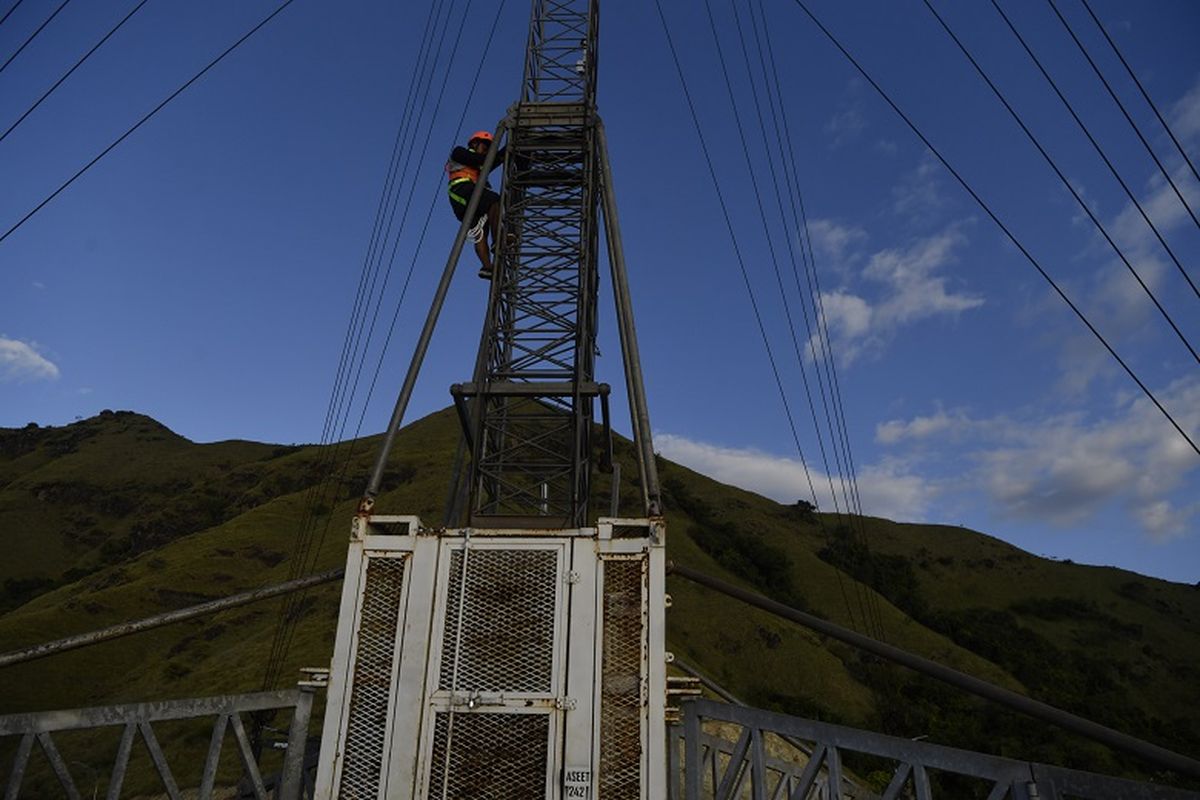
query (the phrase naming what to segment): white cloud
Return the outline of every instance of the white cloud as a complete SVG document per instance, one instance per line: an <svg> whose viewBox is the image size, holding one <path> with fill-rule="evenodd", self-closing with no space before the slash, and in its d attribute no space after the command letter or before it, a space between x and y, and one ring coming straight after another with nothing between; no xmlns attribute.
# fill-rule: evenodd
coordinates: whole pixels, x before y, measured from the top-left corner
<svg viewBox="0 0 1200 800"><path fill-rule="evenodd" d="M1150 299L1126 266L1101 239L1098 231L1088 251L1102 252L1105 260L1086 283L1068 291L1092 321L1098 322L1106 339L1120 351L1122 343L1164 334L1169 338L1165 345L1181 355L1187 355ZM1166 305L1173 287L1185 288L1185 284L1136 206L1128 201L1107 227L1145 286ZM1059 388L1072 394L1083 395L1097 378L1116 373L1111 356L1089 332L1076 326L1068 334L1058 337L1062 372ZM1149 183L1149 190L1139 201L1160 232L1167 240L1171 231L1190 222L1187 211L1167 182L1157 175ZM1200 207L1200 188L1188 184L1185 168L1175 171L1173 178L1193 208Z"/></svg>
<svg viewBox="0 0 1200 800"><path fill-rule="evenodd" d="M947 279L937 271L954 261L956 251L966 244L967 239L955 225L939 233L920 239L906 247L885 249L871 255L862 273L863 278L881 288L881 297L873 302L860 294L839 290L821 294L821 302L834 353L843 362L849 364L866 351L879 348L902 326L938 315L954 315L981 306L984 301L980 296L955 293L947 288ZM815 334L809 346L819 354L823 351Z"/></svg>
<svg viewBox="0 0 1200 800"><path fill-rule="evenodd" d="M960 430L970 426L970 420L961 412L950 414L940 410L933 415L926 417L916 417L909 421L893 420L876 425L876 441L888 445L909 441L926 439L940 433Z"/></svg>
<svg viewBox="0 0 1200 800"><path fill-rule="evenodd" d="M866 232L859 227L842 225L827 219L813 219L808 221L808 232L814 248L819 254L839 261L845 258L851 249L863 243L867 237Z"/></svg>
<svg viewBox="0 0 1200 800"><path fill-rule="evenodd" d="M917 221L930 221L945 203L940 191L940 180L943 168L940 163L926 151L916 168L892 189L892 213Z"/></svg>
<svg viewBox="0 0 1200 800"><path fill-rule="evenodd" d="M1168 115L1171 122L1172 130L1181 141L1186 141L1200 136L1200 77L1188 92L1175 103Z"/></svg>
<svg viewBox="0 0 1200 800"><path fill-rule="evenodd" d="M36 289L41 290L45 290L46 286L43 282L39 281L32 282L32 286Z"/></svg>
<svg viewBox="0 0 1200 800"><path fill-rule="evenodd" d="M57 379L60 373L59 368L53 363L38 353L36 343L28 343L0 336L0 381L21 383L31 380L50 380Z"/></svg>
<svg viewBox="0 0 1200 800"><path fill-rule="evenodd" d="M1123 400L1106 419L1088 419L1081 415L1063 415L1031 421L1007 418L973 419L961 411L887 422L877 428L876 439L891 446L959 435L968 442L962 470L963 484L982 492L1001 515L1041 521L1062 526L1079 524L1122 508L1146 535L1159 540L1182 535L1200 514L1200 503L1178 506L1171 497L1200 471L1200 458L1146 397ZM1156 395L1193 439L1200 436L1200 380L1190 379L1177 382ZM953 457L943 454L943 466Z"/></svg>
<svg viewBox="0 0 1200 800"><path fill-rule="evenodd" d="M867 126L860 101L856 101L851 104L840 109L826 122L824 129L831 139L831 147L838 147L857 138Z"/></svg>
<svg viewBox="0 0 1200 800"><path fill-rule="evenodd" d="M953 227L935 235L918 241L906 249L892 249L881 251L872 256L864 273L865 277L884 283L893 291L878 308L878 317L884 325L905 323L942 313L954 314L983 305L982 297L947 292L945 278L934 275L935 270L954 261L954 251L966 243L966 237Z"/></svg>
<svg viewBox="0 0 1200 800"><path fill-rule="evenodd" d="M752 449L722 447L671 434L655 433L654 438L656 449L665 457L717 480L749 490L783 503L793 503L800 499L811 500L815 491L819 508L823 511L843 510L840 480L835 475L832 486L838 494L837 502L831 493L829 476L809 463L807 474L799 459L776 456ZM910 472L904 462L898 459L889 459L879 464L866 466L857 470L857 484L864 513L902 521L921 521L935 493L934 488L920 477Z"/></svg>

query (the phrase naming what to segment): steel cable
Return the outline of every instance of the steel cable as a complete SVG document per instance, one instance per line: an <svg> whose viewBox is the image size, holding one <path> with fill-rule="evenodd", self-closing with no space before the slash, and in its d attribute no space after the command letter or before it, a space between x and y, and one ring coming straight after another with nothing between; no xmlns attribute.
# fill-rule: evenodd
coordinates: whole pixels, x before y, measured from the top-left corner
<svg viewBox="0 0 1200 800"><path fill-rule="evenodd" d="M422 45L415 60L376 212L347 327L320 439L321 449L316 466L319 479L306 490L304 511L297 535L296 548L288 570L292 578L302 574L306 566L319 511L327 504L327 494L337 487L335 473L342 446L340 441L332 447L324 447L333 441L346 392L346 378L351 361L356 331L360 328L363 317L373 257L382 228L382 222L390 208L403 138L410 125L412 102L426 69L433 39L428 34L442 7L442 0L430 6L421 38ZM287 635L288 619L295 605L289 598L282 606L264 676L263 689L270 688L277 676L281 658L280 653ZM328 501L337 500L335 494Z"/></svg>
<svg viewBox="0 0 1200 800"><path fill-rule="evenodd" d="M1114 166L1053 79L996 0L991 0L992 4L1062 102L1086 137L1120 185L1143 219L1149 227L1180 273L1199 299L1200 291L1185 270L1183 266L1159 230Z"/></svg>
<svg viewBox="0 0 1200 800"><path fill-rule="evenodd" d="M822 358L818 360L815 350L811 329L808 325L808 312L793 256L793 275L804 312L811 354L822 393L822 401L832 437L836 428L840 432L845 451L845 468L840 458L834 459L838 462L839 476L845 498L849 486L847 529L852 537L856 534L870 565L874 561L864 521L863 511L849 443L848 428L845 422L844 404L839 391L834 397L834 405L839 423L835 425L826 400L822 369L833 375L835 359L826 327ZM768 78L762 40L759 36L753 3L748 3L751 26L755 37L755 46L767 96L771 100L772 120L778 148L790 165L790 170L784 170L785 180L788 184L793 223L799 233L799 223L796 217L796 207L795 196L799 196L799 183L796 165L795 148L785 146L786 139L782 135L776 109L776 103L771 94L772 84L778 91L779 85L777 73L774 85ZM874 622L880 638L886 640L887 636L879 601L878 590L869 591L856 583L856 590L865 594L867 605L874 616ZM818 294L816 275L816 262L809 243L808 259L803 259L804 249L801 242L801 256L805 263L806 276L809 280L809 296L813 304L814 317L818 314L817 305L814 295ZM751 72L739 16L734 3L734 16L742 43L748 76ZM764 36L769 38L764 11L760 0L760 9L764 30ZM777 100L779 113L784 111L783 93L780 89ZM759 112L760 126L763 130L764 149L767 147L765 129ZM776 192L781 218L784 215L776 184ZM757 92L754 92L756 108L758 107ZM837 384L830 380L831 388ZM792 182L795 177L795 186L793 191ZM789 235L789 253L791 239ZM774 170L772 176L774 182Z"/></svg>
<svg viewBox="0 0 1200 800"><path fill-rule="evenodd" d="M758 328L772 371L779 395L794 438L798 440L794 419L791 411L758 304L727 205L725 201L706 140L699 122L698 116L661 4L661 0L655 0L655 4L691 117L697 137L722 213ZM846 603L853 624L853 612Z"/></svg>
<svg viewBox="0 0 1200 800"><path fill-rule="evenodd" d="M820 434L816 419L815 405L809 392L806 372L795 332L795 328L767 223L767 216L762 200L740 117L709 2L705 0L711 30L717 47L717 51L752 185L755 193L764 234L770 255L796 357L801 373L814 423L820 441ZM756 111L763 140L764 152L768 150L760 102L753 78L736 0L732 0L731 4ZM874 625L873 635L883 639L883 631L877 608L872 610L869 595L864 601L864 588L857 581L854 585L859 608L869 630ZM782 203L778 183L772 170L772 183L778 207L782 218ZM801 452L801 460L813 494L814 504L817 500L810 475ZM854 536L852 511L847 497L847 513L850 517L850 535ZM787 239L790 248L790 235ZM865 536L860 539L865 543Z"/></svg>
<svg viewBox="0 0 1200 800"><path fill-rule="evenodd" d="M1 18L0 16L0 26L2 26L16 9L22 4L23 0L17 0Z"/></svg>
<svg viewBox="0 0 1200 800"><path fill-rule="evenodd" d="M337 441L345 443L346 454L341 460L341 469L333 483L335 487L343 485L356 450L356 443L353 439L348 442L344 441L344 436L361 375L373 333L375 321L390 272L390 264L385 276L383 285L377 294L375 288L382 260L377 258L366 297L376 297L375 311L370 326L365 326L366 314L363 315L353 347L350 367L354 372L354 379L348 390L344 395L345 399L344 411L336 435ZM305 573L313 568L332 523L332 515L328 515L314 546L309 542L302 556L295 559L300 570ZM408 171L408 167L412 162L412 148L406 148L406 158L403 170L400 174L400 179L389 219L382 238L383 245L376 252L381 255L386 248L395 214ZM411 127L415 140L416 130L420 125L420 120L436 68L437 62L436 57L428 73L429 79L425 84L421 105L422 109ZM445 35L449 28L449 21L453 15L454 7L452 2L447 8L446 20L442 27L442 33L438 40L437 50L440 56ZM293 621L286 631L281 653L286 654L290 649L290 645L297 623ZM294 598L288 599L296 607L304 601L306 597L302 594ZM447 57L445 77L448 78L453 60ZM470 6L471 0L467 0L464 10L464 18ZM460 38L465 26L458 26L458 35ZM401 235L403 228L403 220L397 234L397 238ZM455 46L450 49L449 53L455 52L458 42L456 38ZM436 117L437 109L436 105L430 120ZM369 298L363 312L370 308ZM357 368L353 367L356 362Z"/></svg>
<svg viewBox="0 0 1200 800"><path fill-rule="evenodd" d="M430 201L427 212L400 295L383 343L355 431L350 444L351 450L343 462L343 468L339 478L344 478L352 455L354 442L360 434L368 407L382 369L387 351L416 266L437 199L443 195L444 187L439 184ZM500 0L488 35L456 128L461 128L473 97L507 0ZM280 658L280 664L290 649L292 638L290 633L283 642ZM321 543L327 535L331 520L327 519L321 534ZM410 202L415 186L414 182L409 197ZM315 551L320 552L320 542ZM450 75L448 67L446 78ZM443 97L445 83L443 79Z"/></svg>
<svg viewBox="0 0 1200 800"><path fill-rule="evenodd" d="M1081 0L1082 4L1124 67L1143 97L1154 113L1196 179L1200 183L1200 174L1163 116L1134 71L1092 9L1088 0Z"/></svg>
<svg viewBox="0 0 1200 800"><path fill-rule="evenodd" d="M65 73L48 89L14 122L0 135L0 143L35 110L80 66L146 4L147 0L142 0L130 11L112 28Z"/></svg>
<svg viewBox="0 0 1200 800"><path fill-rule="evenodd" d="M1196 226L1200 229L1200 221L1171 176L1110 84L1054 1L1046 0L1076 46L1109 94L1168 183Z"/></svg>
<svg viewBox="0 0 1200 800"><path fill-rule="evenodd" d="M109 145L57 189L14 224L0 238L0 243L5 240L70 185L172 101L290 5L295 0L285 0L282 4L208 64L189 80L173 92L153 109L145 115L133 126Z"/></svg>
<svg viewBox="0 0 1200 800"><path fill-rule="evenodd" d="M0 67L0 73L12 63L20 54L62 10L71 0L64 0L52 13L17 49ZM15 10L16 5L9 11ZM3 19L7 19L7 13ZM0 24L4 21L0 19Z"/></svg>
<svg viewBox="0 0 1200 800"><path fill-rule="evenodd" d="M975 190L950 163L915 124L829 30L813 13L802 0L792 0L847 59L881 97L905 123L1013 244L1114 359L1187 443L1191 449L1200 455L1200 447L1180 425L1145 384L1119 355L1099 331L1067 295L1023 244Z"/></svg>
<svg viewBox="0 0 1200 800"><path fill-rule="evenodd" d="M921 0L924 4L1012 117L1078 204L1149 298L1199 366L1200 356L1148 286L1102 223L1006 98L932 4L930 0Z"/></svg>

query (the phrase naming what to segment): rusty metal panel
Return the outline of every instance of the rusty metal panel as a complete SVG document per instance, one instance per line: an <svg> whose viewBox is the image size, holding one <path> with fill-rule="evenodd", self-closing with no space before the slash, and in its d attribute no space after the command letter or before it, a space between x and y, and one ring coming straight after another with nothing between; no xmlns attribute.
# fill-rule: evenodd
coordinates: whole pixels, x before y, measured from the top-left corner
<svg viewBox="0 0 1200 800"><path fill-rule="evenodd" d="M433 741L432 770L427 797L431 800L454 800L461 798L475 800L544 800L547 796L547 765L550 755L550 715L542 713L457 712L436 713Z"/></svg>
<svg viewBox="0 0 1200 800"><path fill-rule="evenodd" d="M558 565L560 549L471 549L467 563L462 549L452 551L446 599L446 620L443 631L439 689L463 692L502 692L547 693L552 690L558 593Z"/></svg>
<svg viewBox="0 0 1200 800"><path fill-rule="evenodd" d="M645 608L646 558L636 557L611 557L603 559L601 690L599 721L599 753L598 800L635 800L641 796L642 727L644 666L646 643Z"/></svg>

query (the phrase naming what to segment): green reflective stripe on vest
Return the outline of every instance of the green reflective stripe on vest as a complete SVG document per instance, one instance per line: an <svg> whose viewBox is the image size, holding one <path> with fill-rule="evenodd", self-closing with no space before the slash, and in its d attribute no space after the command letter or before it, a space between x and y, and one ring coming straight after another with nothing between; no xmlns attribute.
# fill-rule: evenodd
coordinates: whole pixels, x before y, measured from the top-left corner
<svg viewBox="0 0 1200 800"><path fill-rule="evenodd" d="M460 178L450 182L448 188L450 199L454 202L464 205L468 205L468 200L464 199L453 192L453 188L458 185L464 183L473 183L472 179L468 178Z"/></svg>

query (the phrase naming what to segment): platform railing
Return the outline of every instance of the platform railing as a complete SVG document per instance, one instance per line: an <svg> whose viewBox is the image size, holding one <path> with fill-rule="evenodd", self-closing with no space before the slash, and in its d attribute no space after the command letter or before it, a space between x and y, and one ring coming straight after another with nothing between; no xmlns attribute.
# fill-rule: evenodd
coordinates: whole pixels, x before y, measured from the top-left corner
<svg viewBox="0 0 1200 800"><path fill-rule="evenodd" d="M1200 800L1200 793L969 751L808 720L774 712L699 699L684 703L682 724L671 727L668 776L670 800L733 800L840 800L877 797L885 800L977 797L998 800ZM846 759L859 763L876 775L882 768L891 778L878 796L847 780ZM809 745L801 749L793 745L798 741Z"/></svg>
<svg viewBox="0 0 1200 800"><path fill-rule="evenodd" d="M44 756L67 799L82 800L68 763L77 763L61 752L53 737L60 733L121 727L120 739L105 796L112 800L120 797L133 750L139 737L145 745L167 797L176 800L183 795L154 729L155 723L213 717L212 731L197 796L202 800L211 799L225 742L231 731L250 790L257 800L267 800L268 794L243 718L248 714L284 710L292 710L282 771L271 795L276 800L299 800L305 788L304 754L313 698L311 688L301 689L19 714L0 716L0 737L20 737L5 786L4 800L19 799L25 774L37 747Z"/></svg>

